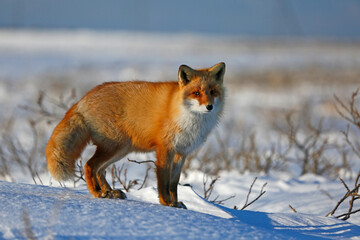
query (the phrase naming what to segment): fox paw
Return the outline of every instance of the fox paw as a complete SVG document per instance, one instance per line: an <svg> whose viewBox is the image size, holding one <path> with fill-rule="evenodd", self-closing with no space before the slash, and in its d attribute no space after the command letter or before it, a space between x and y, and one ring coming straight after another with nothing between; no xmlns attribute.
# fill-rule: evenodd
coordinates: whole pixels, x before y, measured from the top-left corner
<svg viewBox="0 0 360 240"><path fill-rule="evenodd" d="M178 208L187 209L186 205L182 202L180 201L178 202L173 202L169 204L170 207L174 207Z"/></svg>
<svg viewBox="0 0 360 240"><path fill-rule="evenodd" d="M113 198L120 199L125 199L127 198L125 193L119 189L113 189L115 190L111 190L112 196L113 194Z"/></svg>
<svg viewBox="0 0 360 240"><path fill-rule="evenodd" d="M110 190L102 192L100 197L102 198L117 199L125 199L127 198L125 193L118 189L113 189L115 190Z"/></svg>

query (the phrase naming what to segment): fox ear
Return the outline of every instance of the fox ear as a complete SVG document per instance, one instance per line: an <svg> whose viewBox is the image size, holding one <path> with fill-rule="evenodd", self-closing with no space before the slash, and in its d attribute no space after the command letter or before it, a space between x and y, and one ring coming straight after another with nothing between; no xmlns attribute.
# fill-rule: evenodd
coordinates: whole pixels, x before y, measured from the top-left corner
<svg viewBox="0 0 360 240"><path fill-rule="evenodd" d="M215 79L222 82L224 77L225 71L225 63L221 62L217 64L210 68L209 71L210 75L215 76Z"/></svg>
<svg viewBox="0 0 360 240"><path fill-rule="evenodd" d="M188 84L191 80L194 75L195 70L186 65L180 65L178 73L179 83L184 86Z"/></svg>

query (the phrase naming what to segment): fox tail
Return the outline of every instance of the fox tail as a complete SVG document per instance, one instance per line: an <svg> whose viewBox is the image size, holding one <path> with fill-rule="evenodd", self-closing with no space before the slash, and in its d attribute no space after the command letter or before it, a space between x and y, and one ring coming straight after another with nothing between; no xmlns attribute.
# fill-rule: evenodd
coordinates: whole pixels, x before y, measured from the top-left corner
<svg viewBox="0 0 360 240"><path fill-rule="evenodd" d="M90 133L83 120L83 116L76 112L76 105L74 105L66 114L65 116L56 127L53 132L46 147L46 157L49 171L56 180L67 180L73 178L75 175L75 163L90 140Z"/></svg>

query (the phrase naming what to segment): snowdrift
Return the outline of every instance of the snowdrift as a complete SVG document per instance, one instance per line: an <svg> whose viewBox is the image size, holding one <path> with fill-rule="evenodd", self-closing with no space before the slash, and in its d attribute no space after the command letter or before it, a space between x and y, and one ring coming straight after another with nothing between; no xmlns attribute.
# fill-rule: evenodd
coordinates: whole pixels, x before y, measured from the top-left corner
<svg viewBox="0 0 360 240"><path fill-rule="evenodd" d="M140 201L141 195L145 198L157 196L154 188L148 188L137 192L138 196L128 195L129 199L125 200L93 199L83 188L82 190L4 182L0 182L0 200L1 204L0 215L0 239L22 239L26 238L51 239L87 238L96 239L110 238L127 239L340 239L360 239L360 227L337 219L301 214L294 214L270 213L234 210L208 202L200 197L189 187L181 187L179 190L190 210L172 208Z"/></svg>

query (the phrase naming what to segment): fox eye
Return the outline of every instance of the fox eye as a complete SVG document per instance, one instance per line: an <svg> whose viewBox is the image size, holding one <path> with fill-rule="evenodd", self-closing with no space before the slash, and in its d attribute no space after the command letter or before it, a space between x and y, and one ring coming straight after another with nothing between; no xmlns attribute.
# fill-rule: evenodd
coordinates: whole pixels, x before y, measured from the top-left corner
<svg viewBox="0 0 360 240"><path fill-rule="evenodd" d="M210 93L212 95L213 95L217 92L215 90L211 90Z"/></svg>
<svg viewBox="0 0 360 240"><path fill-rule="evenodd" d="M198 91L196 91L192 93L196 96L200 96L200 92Z"/></svg>

